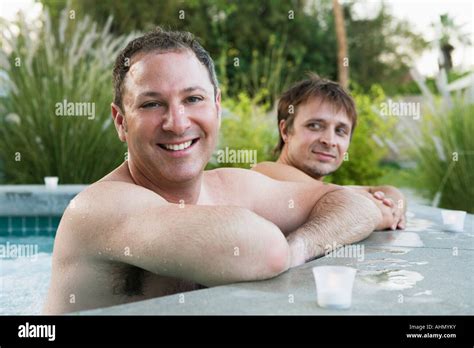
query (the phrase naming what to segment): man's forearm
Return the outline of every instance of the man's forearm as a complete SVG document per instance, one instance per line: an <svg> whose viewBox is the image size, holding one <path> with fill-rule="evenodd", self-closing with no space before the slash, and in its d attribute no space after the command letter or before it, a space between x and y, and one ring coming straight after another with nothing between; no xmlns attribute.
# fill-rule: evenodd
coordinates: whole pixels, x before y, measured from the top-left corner
<svg viewBox="0 0 474 348"><path fill-rule="evenodd" d="M367 198L346 189L339 190L330 192L323 196L315 205L307 222L293 232L289 234L287 238L290 248L292 266L296 266L316 257L323 255L327 249L331 249L335 246L350 244L365 239L376 227L382 218L380 211L374 203Z"/></svg>

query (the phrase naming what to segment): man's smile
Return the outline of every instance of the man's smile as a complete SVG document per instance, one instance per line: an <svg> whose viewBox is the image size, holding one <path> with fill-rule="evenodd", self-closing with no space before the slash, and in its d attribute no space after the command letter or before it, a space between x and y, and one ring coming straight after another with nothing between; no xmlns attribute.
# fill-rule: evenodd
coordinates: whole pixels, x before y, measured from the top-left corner
<svg viewBox="0 0 474 348"><path fill-rule="evenodd" d="M327 161L328 162L333 160L337 157L336 156L326 152L318 151L313 151L313 152L316 156L318 160L325 162Z"/></svg>
<svg viewBox="0 0 474 348"><path fill-rule="evenodd" d="M164 143L158 143L157 145L162 149L168 152L173 153L173 155L184 155L188 153L194 146L199 140L201 138L193 138L195 139L191 139L184 141L179 141Z"/></svg>

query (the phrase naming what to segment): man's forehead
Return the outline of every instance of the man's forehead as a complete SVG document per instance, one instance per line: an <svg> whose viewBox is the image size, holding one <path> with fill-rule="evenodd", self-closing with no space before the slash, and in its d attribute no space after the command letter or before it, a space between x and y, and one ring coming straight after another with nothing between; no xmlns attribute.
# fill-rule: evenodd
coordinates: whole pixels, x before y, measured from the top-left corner
<svg viewBox="0 0 474 348"><path fill-rule="evenodd" d="M300 122L304 122L311 119L319 119L321 120L344 123L349 125L353 124L350 119L343 107L339 107L333 103L329 101L323 100L318 97L314 97L307 100L307 101L299 105L296 111L296 115Z"/></svg>
<svg viewBox="0 0 474 348"><path fill-rule="evenodd" d="M125 90L132 91L135 96L145 93L155 92L163 94L171 90L178 90L180 91L200 88L206 91L213 88L207 70L204 66L196 57L192 51L186 50L180 50L178 51L169 51L163 52L159 51L143 52L138 53L132 58L131 65L124 82Z"/></svg>

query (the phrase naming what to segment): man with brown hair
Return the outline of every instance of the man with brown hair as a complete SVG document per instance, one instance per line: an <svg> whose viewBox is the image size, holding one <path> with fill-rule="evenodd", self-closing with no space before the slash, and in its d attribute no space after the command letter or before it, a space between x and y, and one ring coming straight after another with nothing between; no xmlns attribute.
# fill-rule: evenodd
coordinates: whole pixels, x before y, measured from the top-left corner
<svg viewBox="0 0 474 348"><path fill-rule="evenodd" d="M192 290L199 287L270 278L325 253L325 245L353 243L365 238L375 229L385 228L393 222L391 214L382 214L374 202L347 189L314 181L307 183L281 182L249 170L227 168L209 171L203 171L216 145L220 123L221 101L212 59L190 33L165 31L157 29L130 42L117 58L114 70L115 99L112 105L112 116L120 140L128 143L129 159L113 171L78 195L64 213L55 238L51 283L44 313L61 313L113 305Z"/></svg>
<svg viewBox="0 0 474 348"><path fill-rule="evenodd" d="M324 177L334 172L341 166L357 123L357 113L353 99L340 85L335 82L321 78L315 74L310 74L308 79L299 82L283 93L279 101L278 110L279 142L276 149L280 154L276 163L270 162L261 162L252 169L278 180L307 182L322 181ZM350 186L359 193L371 198L382 202L386 206L390 208L394 217L394 223L390 226L392 230L405 227L405 216L406 202L402 193L393 186Z"/></svg>

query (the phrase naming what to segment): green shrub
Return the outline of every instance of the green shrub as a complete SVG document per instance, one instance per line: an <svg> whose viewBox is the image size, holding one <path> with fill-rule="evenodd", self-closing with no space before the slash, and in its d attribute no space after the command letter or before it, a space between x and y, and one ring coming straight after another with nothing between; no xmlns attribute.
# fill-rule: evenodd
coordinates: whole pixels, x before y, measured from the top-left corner
<svg viewBox="0 0 474 348"><path fill-rule="evenodd" d="M421 128L421 135L413 138L415 142L413 149L413 156L417 163L417 169L414 178L419 192L427 198L433 201L433 205L445 208L463 210L474 214L474 116L474 105L466 103L460 100L454 100L453 108L446 112L432 113L424 116ZM444 110L441 106L435 110Z"/></svg>
<svg viewBox="0 0 474 348"><path fill-rule="evenodd" d="M101 30L87 17L81 20L70 18L68 8L62 12L59 26L52 26L47 11L39 24L27 22L20 17L17 21L18 35L8 32L6 25L2 29L1 71L4 78L2 84L7 90L1 101L0 120L0 162L3 173L2 182L26 184L43 183L43 176L58 176L61 183L90 183L102 177L123 161L126 148L118 139L110 115L110 104L112 100L112 67L116 54L129 38L122 37L116 38L108 33L110 22ZM65 101L73 103L88 103L90 113L82 116L59 116L58 105Z"/></svg>
<svg viewBox="0 0 474 348"><path fill-rule="evenodd" d="M411 147L410 155L417 164L413 181L418 192L432 201L432 205L444 208L463 210L474 214L474 139L472 135L474 131L474 101L472 97L472 85L462 93L458 90L454 99L448 90L447 83L449 76L442 69L435 80L439 95L434 95L427 86L427 82L415 71L411 71L414 79L423 93L423 103L425 111L421 120L420 126L404 130L404 139Z"/></svg>
<svg viewBox="0 0 474 348"><path fill-rule="evenodd" d="M237 100L229 98L223 101L223 114L221 127L219 144L206 169L211 169L219 167L239 167L249 169L251 163L233 163L218 161L218 151L227 148L234 150L256 150L257 158L257 163L262 161L273 160L277 159L273 154L273 150L278 139L278 133L275 118L267 116L268 104L261 104L261 97L267 92L264 90L259 93L257 97L251 99L246 93L240 93Z"/></svg>

